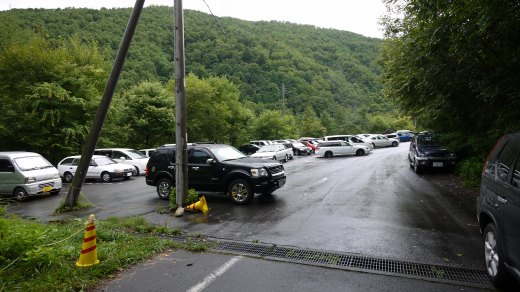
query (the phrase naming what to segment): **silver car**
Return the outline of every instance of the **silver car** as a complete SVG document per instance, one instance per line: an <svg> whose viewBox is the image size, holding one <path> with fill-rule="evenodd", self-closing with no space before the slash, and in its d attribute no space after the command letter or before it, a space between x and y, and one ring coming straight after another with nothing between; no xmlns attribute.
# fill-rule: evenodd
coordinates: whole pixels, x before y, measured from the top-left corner
<svg viewBox="0 0 520 292"><path fill-rule="evenodd" d="M0 152L0 195L14 196L18 200L23 200L29 196L44 194L45 193L58 194L63 186L57 169L52 164L39 154L31 152Z"/></svg>

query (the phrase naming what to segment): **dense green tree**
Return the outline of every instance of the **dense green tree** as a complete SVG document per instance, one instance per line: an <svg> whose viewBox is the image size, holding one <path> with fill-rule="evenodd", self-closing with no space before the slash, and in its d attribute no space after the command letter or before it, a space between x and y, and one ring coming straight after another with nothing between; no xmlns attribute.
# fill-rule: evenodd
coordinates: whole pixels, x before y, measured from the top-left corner
<svg viewBox="0 0 520 292"><path fill-rule="evenodd" d="M266 110L261 113L254 121L252 130L256 139L262 139L273 140L280 139L295 138L299 136L299 133L297 129L295 124L295 120L294 116L290 115L284 115L279 111Z"/></svg>
<svg viewBox="0 0 520 292"><path fill-rule="evenodd" d="M450 137L449 141L464 153L484 156L500 134L520 130L518 106L520 102L520 59L518 49L520 45L520 6L517 1L500 0L496 1L474 0L439 1L408 0L404 1L388 0L384 2L391 8L397 8L397 17L388 16L385 21L387 40L384 45L382 62L385 70L386 95L397 101L406 114L417 120L421 127L444 133Z"/></svg>
<svg viewBox="0 0 520 292"><path fill-rule="evenodd" d="M152 148L165 143L172 143L175 139L175 128L174 105L173 92L169 92L158 82L141 82L128 90L123 96L124 101L122 118L119 122L120 125L125 125L130 134L128 138L128 142L127 147L133 147L138 149L145 148Z"/></svg>
<svg viewBox="0 0 520 292"><path fill-rule="evenodd" d="M300 119L299 129L301 136L310 137L323 137L326 133L326 128L322 124L321 120L317 116L313 109L309 106L305 108L305 109Z"/></svg>
<svg viewBox="0 0 520 292"><path fill-rule="evenodd" d="M43 38L35 36L22 45L14 44L3 50L0 59L0 87L2 91L2 113L0 125L0 148L6 150L29 150L39 152L54 162L71 153L79 153L89 129L98 104L107 74L105 60L98 52L96 44L83 44L76 38L62 42L56 47L52 46Z"/></svg>

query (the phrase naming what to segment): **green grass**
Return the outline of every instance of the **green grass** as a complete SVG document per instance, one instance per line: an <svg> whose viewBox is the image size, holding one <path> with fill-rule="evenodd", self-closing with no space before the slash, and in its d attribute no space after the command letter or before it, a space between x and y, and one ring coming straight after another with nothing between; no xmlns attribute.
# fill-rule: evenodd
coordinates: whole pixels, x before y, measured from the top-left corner
<svg viewBox="0 0 520 292"><path fill-rule="evenodd" d="M204 251L208 248L207 243L194 243L189 241L184 243L175 242L170 239L150 235L172 235L179 234L181 230L148 224L142 217L118 218L112 218L96 221L97 252L100 263L94 266L85 268L79 268L74 265L79 258L85 227L85 220L78 219L66 222L50 223L46 224L27 220L5 214L5 209L0 206L0 291L75 291L88 289L93 287L103 279L108 278L115 273L136 263L141 262L155 254L171 249L184 249L197 252Z"/></svg>

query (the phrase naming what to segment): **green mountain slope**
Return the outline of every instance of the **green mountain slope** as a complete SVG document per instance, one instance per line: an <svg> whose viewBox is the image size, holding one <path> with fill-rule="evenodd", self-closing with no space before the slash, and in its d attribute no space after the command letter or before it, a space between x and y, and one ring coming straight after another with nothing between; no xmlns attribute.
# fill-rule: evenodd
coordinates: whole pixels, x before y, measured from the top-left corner
<svg viewBox="0 0 520 292"><path fill-rule="evenodd" d="M317 28L312 26L275 22L252 22L229 18L218 18L201 12L186 10L185 19L186 71L203 78L214 75L225 76L240 87L242 101L252 101L268 109L281 109L282 83L285 88L286 107L294 113L303 113L306 106L311 106L318 114L337 111L338 107L372 113L387 112L394 107L382 98L379 76L381 72L376 61L381 40L370 38L344 31ZM53 41L76 35L84 41L95 40L113 60L132 9L61 9L53 10L29 9L0 12L0 21L17 30L28 30L42 34ZM173 11L171 7L156 6L144 8L119 85L126 88L145 80L165 82L171 78L173 69ZM0 33L0 41L9 38L9 32Z"/></svg>

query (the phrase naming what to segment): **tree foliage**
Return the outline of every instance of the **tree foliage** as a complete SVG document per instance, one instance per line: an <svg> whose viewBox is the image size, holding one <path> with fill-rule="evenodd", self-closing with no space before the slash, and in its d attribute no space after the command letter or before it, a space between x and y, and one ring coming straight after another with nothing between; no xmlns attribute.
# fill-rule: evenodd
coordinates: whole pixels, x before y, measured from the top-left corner
<svg viewBox="0 0 520 292"><path fill-rule="evenodd" d="M386 0L388 7L399 7L403 18L387 17L385 21L387 38L384 45L382 62L385 70L383 77L386 85L385 94L394 99L411 116L416 118L423 127L440 132L447 133L456 146L465 153L482 154L487 153L498 136L504 133L518 131L520 126L517 122L520 118L518 107L520 103L520 56L518 50L520 46L520 4L516 1L501 0L497 1L472 0L438 1L408 0L404 1Z"/></svg>
<svg viewBox="0 0 520 292"><path fill-rule="evenodd" d="M88 132L99 101L106 76L105 64L103 57L99 55L97 45L93 43L86 45L73 38L68 41L61 41L57 47L51 46L45 39L35 36L22 46L15 43L3 50L0 59L0 86L2 90L2 111L0 127L0 148L7 150L30 150L40 152L55 161L67 153L79 151Z"/></svg>

